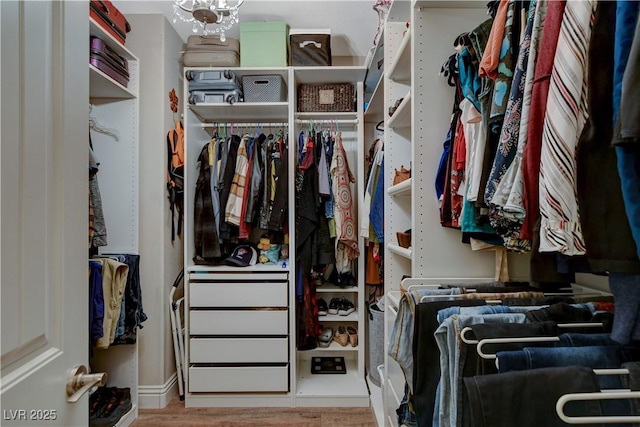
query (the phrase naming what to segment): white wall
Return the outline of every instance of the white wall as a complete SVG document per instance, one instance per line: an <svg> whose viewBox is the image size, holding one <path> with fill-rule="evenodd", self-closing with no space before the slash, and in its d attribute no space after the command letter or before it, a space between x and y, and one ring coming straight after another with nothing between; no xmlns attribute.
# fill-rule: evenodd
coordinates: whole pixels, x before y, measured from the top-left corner
<svg viewBox="0 0 640 427"><path fill-rule="evenodd" d="M175 365L169 313L169 294L173 281L182 267L182 242L179 238L171 244L171 218L166 187L166 169L167 159L166 134L174 125L174 116L170 109L168 93L173 87L179 95L182 86L180 56L183 44L181 39L162 14L143 15L127 14L132 29L127 38L126 45L139 59L140 69L140 170L139 183L140 211L139 237L141 261L140 272L144 311L148 317L139 333L139 367L140 401L141 407L162 407L171 396L163 396L163 390L175 372Z"/></svg>

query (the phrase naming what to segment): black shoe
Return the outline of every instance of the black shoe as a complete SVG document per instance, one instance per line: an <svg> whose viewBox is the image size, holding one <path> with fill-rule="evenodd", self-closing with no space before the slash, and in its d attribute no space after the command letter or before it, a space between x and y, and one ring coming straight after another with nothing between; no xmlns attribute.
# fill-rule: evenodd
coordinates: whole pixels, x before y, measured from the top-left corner
<svg viewBox="0 0 640 427"><path fill-rule="evenodd" d="M321 298L317 300L318 312L318 316L326 316L328 312L328 309L326 301L322 298Z"/></svg>
<svg viewBox="0 0 640 427"><path fill-rule="evenodd" d="M343 298L332 298L329 304L328 313L331 314L338 314L339 309L341 305L341 299Z"/></svg>
<svg viewBox="0 0 640 427"><path fill-rule="evenodd" d="M355 310L354 304L346 298L342 298L340 304L340 306L338 310L338 314L342 316L346 316L354 312Z"/></svg>

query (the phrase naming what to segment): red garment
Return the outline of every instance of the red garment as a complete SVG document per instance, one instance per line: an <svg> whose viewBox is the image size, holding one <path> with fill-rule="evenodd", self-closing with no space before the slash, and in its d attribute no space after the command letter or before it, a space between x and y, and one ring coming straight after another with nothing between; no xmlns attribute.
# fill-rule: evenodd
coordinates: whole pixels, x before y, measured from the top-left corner
<svg viewBox="0 0 640 427"><path fill-rule="evenodd" d="M549 1L536 64L531 99L527 140L523 153L522 163L523 173L523 203L526 214L520 233L520 239L532 240L533 234L533 228L539 216L539 178L543 127L550 82L565 4L565 0L559 1Z"/></svg>
<svg viewBox="0 0 640 427"><path fill-rule="evenodd" d="M479 65L479 76L483 78L487 77L495 80L499 74L497 72L505 30L509 0L501 0L499 5L488 37L487 44Z"/></svg>

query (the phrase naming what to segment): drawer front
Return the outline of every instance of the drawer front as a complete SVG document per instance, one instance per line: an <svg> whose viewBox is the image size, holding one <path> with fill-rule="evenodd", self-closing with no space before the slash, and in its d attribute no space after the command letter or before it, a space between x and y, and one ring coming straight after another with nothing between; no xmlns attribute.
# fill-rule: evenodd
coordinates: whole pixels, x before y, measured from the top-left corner
<svg viewBox="0 0 640 427"><path fill-rule="evenodd" d="M288 366L279 366L275 367L189 367L189 392L287 392L289 380L288 377Z"/></svg>
<svg viewBox="0 0 640 427"><path fill-rule="evenodd" d="M288 307L288 282L222 282L218 283L196 282L191 282L189 289L190 296L189 298L191 307Z"/></svg>
<svg viewBox="0 0 640 427"><path fill-rule="evenodd" d="M288 338L192 338L190 341L190 363L288 363Z"/></svg>
<svg viewBox="0 0 640 427"><path fill-rule="evenodd" d="M222 310L218 311L208 310L190 310L190 335L288 335L288 310Z"/></svg>

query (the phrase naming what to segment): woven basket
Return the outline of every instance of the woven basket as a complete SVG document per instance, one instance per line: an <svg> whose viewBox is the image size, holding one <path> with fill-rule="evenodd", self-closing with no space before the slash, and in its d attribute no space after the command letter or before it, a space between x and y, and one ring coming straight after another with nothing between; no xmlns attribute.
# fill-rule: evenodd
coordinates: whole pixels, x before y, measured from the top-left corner
<svg viewBox="0 0 640 427"><path fill-rule="evenodd" d="M354 85L350 83L335 83L331 84L301 84L298 88L298 112L355 112L356 110Z"/></svg>

